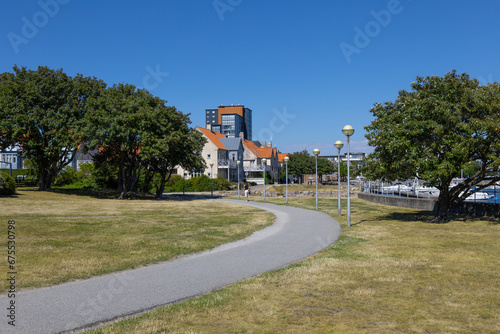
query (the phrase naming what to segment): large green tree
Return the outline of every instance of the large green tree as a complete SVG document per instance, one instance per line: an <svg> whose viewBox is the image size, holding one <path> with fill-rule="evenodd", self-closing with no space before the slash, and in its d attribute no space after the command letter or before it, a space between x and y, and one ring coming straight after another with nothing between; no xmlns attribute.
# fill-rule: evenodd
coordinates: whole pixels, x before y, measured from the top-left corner
<svg viewBox="0 0 500 334"><path fill-rule="evenodd" d="M145 123L145 116L147 109L158 107L158 101L145 90L136 90L135 86L126 84L119 84L109 88L98 97L89 101L89 110L86 116L87 126L85 130L87 137L86 148L91 150L97 148L101 159L118 169L118 189L121 198L134 193L136 189L137 183L142 167L140 155L140 148L141 135L146 130Z"/></svg>
<svg viewBox="0 0 500 334"><path fill-rule="evenodd" d="M39 190L45 190L50 189L52 180L62 169L70 163L83 138L82 126L87 107L88 98L97 95L105 88L105 84L99 80L78 74L74 77L70 77L61 69L55 70L40 66L37 70L29 70L24 67L20 68L14 66L13 73L9 72L0 74L0 149L16 144L20 144L23 158L30 160L36 169L39 179Z"/></svg>
<svg viewBox="0 0 500 334"><path fill-rule="evenodd" d="M329 161L328 159L322 158L318 158L318 174L322 180L323 175L333 174L336 170L336 168L333 162Z"/></svg>
<svg viewBox="0 0 500 334"><path fill-rule="evenodd" d="M206 140L199 131L189 127L190 121L189 116L180 112L174 107L164 107L154 111L150 118L151 122L149 130L144 136L142 143L143 148L141 152L142 158L150 173L159 175L159 183L156 188L156 197L159 198L164 191L165 184L170 178L174 170L179 166L186 170L193 170L200 171L206 168L205 162L200 154L206 142Z"/></svg>
<svg viewBox="0 0 500 334"><path fill-rule="evenodd" d="M117 181L120 198L133 197L137 189L138 181L142 171L146 171L149 175L160 174L160 184L156 191L159 197L163 191L164 184L176 166L180 165L186 168L198 170L204 168L203 160L197 153L202 151L204 143L201 134L187 126L190 122L189 117L176 110L176 108L166 106L166 101L152 95L147 91L128 84L119 84L109 88L98 97L90 101L90 107L86 117L87 123L86 131L87 137L86 146L88 150L98 149L99 155L94 158L118 169Z"/></svg>
<svg viewBox="0 0 500 334"><path fill-rule="evenodd" d="M497 82L482 87L476 79L472 79L465 73L460 75L453 71L443 76L418 77L411 85L412 91L401 90L395 102L376 103L371 110L375 118L370 125L365 127L369 144L374 147L374 152L368 156L364 170L365 176L372 179L396 180L417 176L440 190L437 206L437 218L444 220L450 208L475 192L485 188L499 180L500 148L500 86ZM472 163L479 164L480 168L463 182L457 186L450 188L452 178L460 176L462 170ZM489 171L492 176L487 178Z"/></svg>
<svg viewBox="0 0 500 334"><path fill-rule="evenodd" d="M304 174L311 174L315 173L315 164L314 159L306 150L289 154L288 171L289 175L292 174L298 176L301 180L303 182L302 178Z"/></svg>

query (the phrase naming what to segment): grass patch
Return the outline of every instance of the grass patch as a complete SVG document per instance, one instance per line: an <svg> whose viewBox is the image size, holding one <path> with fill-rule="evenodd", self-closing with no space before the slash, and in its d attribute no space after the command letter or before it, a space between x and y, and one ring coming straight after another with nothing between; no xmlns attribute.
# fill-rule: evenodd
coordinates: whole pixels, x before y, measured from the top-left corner
<svg viewBox="0 0 500 334"><path fill-rule="evenodd" d="M346 227L345 210L342 217L337 217L337 200L322 198L319 203L320 208L340 221L343 228L341 239L318 254L291 266L234 284L209 294L173 305L162 307L143 315L111 324L89 333L371 333L500 333L500 288L498 281L500 238L500 225L496 219L466 218L454 215L447 224L433 224L433 213L372 203L353 198L351 205L352 213L351 228ZM312 209L316 206L314 198L290 198L290 205ZM272 198L267 201L283 205L283 199Z"/></svg>
<svg viewBox="0 0 500 334"><path fill-rule="evenodd" d="M212 201L164 200L145 199L132 201L98 198L87 191L77 191L63 190L44 192L18 190L18 195L0 199L0 218L6 231L7 221L14 218L16 222L16 253L19 276L23 278L19 282L18 287L23 288L43 287L76 279L81 279L168 260L181 255L204 251L225 243L241 239L260 229L271 224L275 218L272 214L253 208L227 203L216 203ZM7 290L7 281L2 280L0 286L2 293ZM7 261L1 266L7 273Z"/></svg>
<svg viewBox="0 0 500 334"><path fill-rule="evenodd" d="M298 184L288 184L288 191L291 192L307 191L311 191L316 192L316 185ZM276 185L266 186L266 191L270 191L286 193L286 184L274 184ZM338 185L326 185L318 184L318 191L323 192L329 192L338 191ZM341 184L341 189L346 190L346 185Z"/></svg>

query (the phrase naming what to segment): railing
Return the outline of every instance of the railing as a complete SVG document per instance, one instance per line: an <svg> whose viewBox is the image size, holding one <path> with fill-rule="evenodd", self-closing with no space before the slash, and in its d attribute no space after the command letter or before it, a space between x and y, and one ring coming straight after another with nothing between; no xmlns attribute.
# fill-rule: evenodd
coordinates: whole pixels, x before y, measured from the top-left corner
<svg viewBox="0 0 500 334"><path fill-rule="evenodd" d="M232 160L219 160L218 163L218 167L221 168L228 168L232 169L237 168L237 164L236 161Z"/></svg>
<svg viewBox="0 0 500 334"><path fill-rule="evenodd" d="M246 165L243 167L245 171L263 171L263 165ZM268 168L265 169L268 170Z"/></svg>
<svg viewBox="0 0 500 334"><path fill-rule="evenodd" d="M257 184L262 185L264 184L264 182L263 178L246 178L247 182L253 182Z"/></svg>
<svg viewBox="0 0 500 334"><path fill-rule="evenodd" d="M262 172L264 170L264 166L261 164L254 164L252 165L240 165L240 168L242 168L242 170L251 172L258 171ZM218 166L219 168L223 168L236 169L237 165L236 161L232 160L219 160L218 162ZM271 172L271 166L267 165L265 165L266 170L267 172Z"/></svg>

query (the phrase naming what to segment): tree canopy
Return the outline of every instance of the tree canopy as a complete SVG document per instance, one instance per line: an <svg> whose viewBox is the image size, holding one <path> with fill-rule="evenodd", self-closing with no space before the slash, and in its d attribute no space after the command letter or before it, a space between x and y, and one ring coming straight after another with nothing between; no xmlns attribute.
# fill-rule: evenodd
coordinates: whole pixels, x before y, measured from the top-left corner
<svg viewBox="0 0 500 334"><path fill-rule="evenodd" d="M85 131L87 138L87 150L98 148L99 155L118 170L118 185L121 199L135 192L141 171L148 170L153 173L159 173L161 178L159 196L163 190L163 186L168 174L170 176L175 166L180 165L184 167L200 169L204 167L201 157L196 153L201 151L205 142L199 133L188 127L190 121L187 115L182 114L173 107L166 106L166 101L152 95L147 91L128 84L118 84L108 89L95 99L90 100L90 109L86 116L87 124Z"/></svg>
<svg viewBox="0 0 500 334"><path fill-rule="evenodd" d="M310 154L305 150L300 152L296 152L289 154L288 173L296 175L300 177L305 174L310 174L315 173L315 166L314 161Z"/></svg>
<svg viewBox="0 0 500 334"><path fill-rule="evenodd" d="M50 189L52 180L62 169L70 163L83 138L82 126L87 107L88 98L99 94L105 85L102 81L78 74L74 77L69 76L61 70L54 70L41 66L36 70L29 70L15 66L12 73L8 72L0 74L0 148L5 148L18 143L22 150L22 156L26 159L30 159L35 166L39 177L39 190L45 190Z"/></svg>
<svg viewBox="0 0 500 334"><path fill-rule="evenodd" d="M157 190L157 196L161 195L165 183L176 166L197 170L205 169L204 162L199 154L205 143L201 133L189 127L189 117L173 107L166 106L166 101L152 95L147 90L123 83L107 88L105 82L78 74L74 77L69 76L61 70L54 70L41 66L36 70L14 67L13 73L0 73L0 149L15 145L21 148L23 157L36 169L39 180L39 190L49 190L53 180L73 159L78 148L83 148L86 152L92 151L100 183L117 184L122 198L135 192L142 171L149 183L155 177L160 180Z"/></svg>
<svg viewBox="0 0 500 334"><path fill-rule="evenodd" d="M323 158L318 158L318 175L322 178L323 175L326 175L335 173L337 169L333 163L327 159Z"/></svg>
<svg viewBox="0 0 500 334"><path fill-rule="evenodd" d="M499 173L500 159L500 84L494 83L484 86L464 73L460 75L453 71L442 77L433 76L419 77L411 85L412 91L401 90L394 102L377 103L371 110L375 118L370 125L365 127L369 144L374 147L374 152L367 157L364 172L368 178L389 180L404 179L417 176L440 190L437 206L437 218L444 219L451 206L463 200L472 194L491 185L500 179ZM462 169L469 168L471 164L479 164L478 169L463 182L457 186L450 188L450 184L453 178L460 176Z"/></svg>
<svg viewBox="0 0 500 334"><path fill-rule="evenodd" d="M315 157L307 152L307 149L302 151L293 153L288 155L289 157L288 170L289 174L293 174L301 177L305 174L315 174L316 170L316 166ZM337 167L330 161L324 158L318 158L318 175L322 177L322 175L331 174L337 172Z"/></svg>

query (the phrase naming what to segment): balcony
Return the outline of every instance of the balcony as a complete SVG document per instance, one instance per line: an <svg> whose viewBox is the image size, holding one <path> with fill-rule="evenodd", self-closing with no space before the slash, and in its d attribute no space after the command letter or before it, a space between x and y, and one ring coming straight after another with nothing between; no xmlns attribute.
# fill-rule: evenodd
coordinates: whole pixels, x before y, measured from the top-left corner
<svg viewBox="0 0 500 334"><path fill-rule="evenodd" d="M257 164L259 165L244 165L244 167L243 167L245 171L263 171L263 167L265 167L261 164ZM270 170L269 166L266 165L266 171L268 171Z"/></svg>
<svg viewBox="0 0 500 334"><path fill-rule="evenodd" d="M218 168L224 168L235 169L237 168L237 164L235 160L219 160L218 163Z"/></svg>

